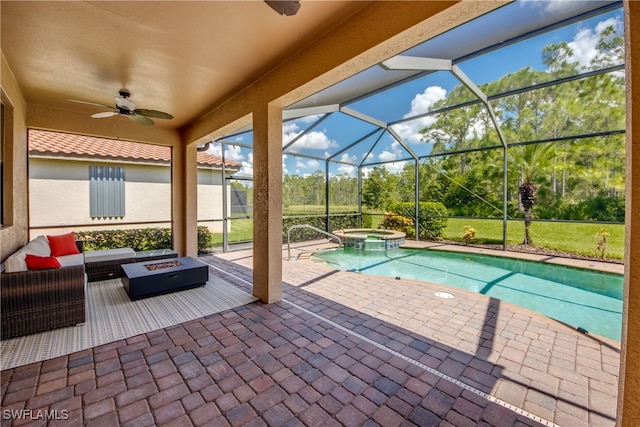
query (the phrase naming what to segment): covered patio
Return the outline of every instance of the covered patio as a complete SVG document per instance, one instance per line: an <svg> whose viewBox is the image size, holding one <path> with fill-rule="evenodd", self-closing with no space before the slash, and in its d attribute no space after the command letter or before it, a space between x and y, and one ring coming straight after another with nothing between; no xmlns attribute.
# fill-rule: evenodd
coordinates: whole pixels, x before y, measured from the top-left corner
<svg viewBox="0 0 640 427"><path fill-rule="evenodd" d="M632 18L640 14L637 2L623 1L626 43L626 206L625 291L622 343L598 340L511 305L461 291L452 302L432 298L433 285L402 281L401 292L396 281L325 270L301 260L284 262L282 242L283 123L291 106L313 109L314 95L444 32L509 2L304 2L297 16L278 16L262 2L196 2L192 3L96 2L2 2L2 36L3 174L1 247L3 260L29 240L27 130L33 128L172 146L172 248L182 256L197 256L197 191L196 156L198 147L252 128L254 206L253 251L203 257L211 273L259 298L260 302L47 361L2 371L2 408L65 411L79 425L368 425L477 425L634 425L640 417L640 407L634 394L640 373L633 359L637 356L640 290L636 289L638 242L630 238L638 212L638 191L631 181L640 167L635 152L638 125L637 69L640 31ZM69 98L93 100L111 106L110 95L123 85L140 94L140 105L173 113L175 119L146 127L122 117L101 121L89 117L96 109L68 102ZM212 53L212 44L226 44L237 52ZM263 42L267 33L274 34L272 46ZM417 290L429 296L414 300ZM362 119L363 115L338 108Z"/></svg>
<svg viewBox="0 0 640 427"><path fill-rule="evenodd" d="M295 260L283 263L283 300L274 304L252 303L235 309L64 356L3 371L4 409L48 408L67 412L76 425L379 425L383 426L476 425L510 426L515 425L615 425L620 343L577 333L574 329L519 307L467 291L455 291L455 298L443 300L433 296L443 286L332 270L305 259L308 249L334 245L320 240L293 249ZM199 258L210 265L210 271L246 292L251 292L253 253L247 250Z"/></svg>

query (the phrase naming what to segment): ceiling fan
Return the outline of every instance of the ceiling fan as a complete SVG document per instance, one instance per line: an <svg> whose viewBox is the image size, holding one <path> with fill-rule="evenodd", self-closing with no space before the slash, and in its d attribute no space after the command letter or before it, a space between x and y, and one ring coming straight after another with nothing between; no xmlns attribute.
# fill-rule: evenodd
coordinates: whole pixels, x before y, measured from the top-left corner
<svg viewBox="0 0 640 427"><path fill-rule="evenodd" d="M145 109L138 109L133 101L129 99L131 95L128 89L119 89L119 96L115 98L115 107L93 102L73 99L69 99L69 101L81 103L98 106L110 109L110 111L100 112L90 116L94 118L104 118L119 115L125 116L135 122L149 127L155 123L151 118L166 119L173 119L172 115L161 111Z"/></svg>
<svg viewBox="0 0 640 427"><path fill-rule="evenodd" d="M281 15L292 16L296 14L300 8L300 4L299 0L264 0L271 8Z"/></svg>

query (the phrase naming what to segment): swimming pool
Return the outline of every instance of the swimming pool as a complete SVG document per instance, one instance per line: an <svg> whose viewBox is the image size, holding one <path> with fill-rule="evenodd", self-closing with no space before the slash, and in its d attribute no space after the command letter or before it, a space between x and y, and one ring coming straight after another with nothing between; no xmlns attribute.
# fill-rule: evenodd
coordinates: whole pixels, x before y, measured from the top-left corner
<svg viewBox="0 0 640 427"><path fill-rule="evenodd" d="M581 328L593 333L620 341L621 336L623 285L623 275L614 274L544 263L494 256L419 249L396 249L383 252L369 252L343 249L315 253L311 259L337 269L375 275L407 278L441 284L476 292L519 305L550 317L576 328Z"/></svg>

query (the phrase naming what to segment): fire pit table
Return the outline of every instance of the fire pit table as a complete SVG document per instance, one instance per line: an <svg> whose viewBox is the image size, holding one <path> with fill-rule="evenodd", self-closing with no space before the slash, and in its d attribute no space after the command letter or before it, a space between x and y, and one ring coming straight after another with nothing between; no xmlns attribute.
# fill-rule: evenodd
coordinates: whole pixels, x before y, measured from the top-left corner
<svg viewBox="0 0 640 427"><path fill-rule="evenodd" d="M124 288L132 301L133 300L198 287L205 285L208 279L208 266L204 263L190 257L180 257L182 258L165 259L135 263L123 264L122 268L125 274L122 279Z"/></svg>

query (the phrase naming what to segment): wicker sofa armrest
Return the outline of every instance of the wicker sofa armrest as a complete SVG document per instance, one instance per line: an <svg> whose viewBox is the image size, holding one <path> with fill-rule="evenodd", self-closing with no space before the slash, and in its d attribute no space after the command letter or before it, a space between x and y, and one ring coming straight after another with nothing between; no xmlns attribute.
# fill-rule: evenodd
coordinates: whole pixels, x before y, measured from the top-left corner
<svg viewBox="0 0 640 427"><path fill-rule="evenodd" d="M2 273L2 285L0 289L1 338L5 339L74 325L85 322L85 269L84 265L56 268L55 269L8 273Z"/></svg>

